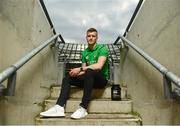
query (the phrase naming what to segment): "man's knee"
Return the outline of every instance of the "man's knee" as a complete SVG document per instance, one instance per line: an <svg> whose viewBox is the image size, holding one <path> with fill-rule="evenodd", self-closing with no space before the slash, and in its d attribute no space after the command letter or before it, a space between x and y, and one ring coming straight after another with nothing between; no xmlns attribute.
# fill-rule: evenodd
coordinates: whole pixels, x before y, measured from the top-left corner
<svg viewBox="0 0 180 126"><path fill-rule="evenodd" d="M67 80L68 82L70 78L69 76L65 76L65 78L64 76L62 81L64 84Z"/></svg>
<svg viewBox="0 0 180 126"><path fill-rule="evenodd" d="M96 72L92 69L88 68L85 72L86 77L87 76L91 76L95 74L93 73Z"/></svg>
<svg viewBox="0 0 180 126"><path fill-rule="evenodd" d="M90 73L90 74L94 73L94 70L89 68L88 68L85 73Z"/></svg>

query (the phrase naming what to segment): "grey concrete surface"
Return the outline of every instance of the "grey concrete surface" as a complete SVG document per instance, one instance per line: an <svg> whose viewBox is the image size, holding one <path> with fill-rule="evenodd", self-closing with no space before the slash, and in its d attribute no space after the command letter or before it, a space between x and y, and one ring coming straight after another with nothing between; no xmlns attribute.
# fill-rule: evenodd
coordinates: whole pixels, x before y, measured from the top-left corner
<svg viewBox="0 0 180 126"><path fill-rule="evenodd" d="M26 54L33 49L52 36L52 31L43 12L41 8L38 0L0 0L0 72L6 68L17 61ZM0 97L0 125L22 125L29 125L27 124L33 125L35 116L40 112L42 108L41 106L43 99L49 95L48 92L50 84L56 81L55 65L53 51L48 47L37 55L29 62L22 67L17 73L17 80L15 96L7 97Z"/></svg>
<svg viewBox="0 0 180 126"><path fill-rule="evenodd" d="M180 51L180 0L158 0L154 1L150 0L146 0L143 5L127 37L130 40L135 44L163 65L180 77L180 57L179 59ZM180 125L180 103L176 101L172 100L165 100L163 93L163 88L162 75L154 68L149 64L139 55L134 51L130 49L127 56L124 66L123 80L127 85L128 92L131 96L133 100L134 104L134 109L140 113L142 117L143 124L156 125L160 124L163 125Z"/></svg>
<svg viewBox="0 0 180 126"><path fill-rule="evenodd" d="M55 125L72 126L127 126L131 125L136 126L140 126L140 122L139 119L125 119L119 118L109 119L105 118L99 119L91 117L92 118L88 118L88 116L92 116L87 114L87 118L83 119L79 120L73 120L68 117L64 118L47 118L49 119L41 118L36 118L37 122L36 120L36 125L47 125L47 124L51 125ZM93 116L96 117L96 115Z"/></svg>
<svg viewBox="0 0 180 126"><path fill-rule="evenodd" d="M131 113L132 111L132 102L131 100L117 101L113 101L109 99L95 99L91 101L89 105L88 111L91 113L112 113L110 114L117 113ZM78 107L81 101L80 99L70 99L67 101L66 108L66 112L74 112ZM49 99L45 100L45 110L46 110L55 105L56 104L56 100L52 99Z"/></svg>
<svg viewBox="0 0 180 126"><path fill-rule="evenodd" d="M104 99L102 98L106 99L109 98L107 99L111 99L111 87L107 87L104 89L94 89L92 93L92 96L90 97L95 98L99 98ZM72 87L70 94L71 95L68 97L72 98L82 98L83 94L83 90L79 88L75 87ZM57 99L59 97L60 91L61 88L58 86L54 86L51 88L51 92L50 94L51 98ZM123 99L127 99L127 88L125 87L121 87L121 98Z"/></svg>
<svg viewBox="0 0 180 126"><path fill-rule="evenodd" d="M180 51L180 0L158 0L154 1L150 0L145 0L144 4L135 21L129 33L127 38L132 41L155 59L179 76L180 76L180 57L179 59ZM15 62L42 42L48 39L52 35L52 31L42 11L38 0L0 0L0 72ZM22 125L20 124L29 125L27 124L34 125L35 116L41 111L43 105L42 101L49 96L49 87L51 83L56 83L57 73L53 50L47 48L35 57L18 71L16 90L15 97L0 97L0 125ZM164 125L180 125L180 103L173 100L168 100L164 99L163 92L162 75L143 59L132 50L129 50L127 58L124 64L122 78L123 84L127 86L129 94L132 97L134 110L140 113L143 120L143 124L155 125L159 124Z"/></svg>

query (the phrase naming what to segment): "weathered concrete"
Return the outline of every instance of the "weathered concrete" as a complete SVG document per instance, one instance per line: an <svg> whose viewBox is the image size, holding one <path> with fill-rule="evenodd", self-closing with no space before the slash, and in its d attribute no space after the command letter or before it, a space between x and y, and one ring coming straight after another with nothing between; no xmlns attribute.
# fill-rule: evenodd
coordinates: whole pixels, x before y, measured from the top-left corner
<svg viewBox="0 0 180 126"><path fill-rule="evenodd" d="M137 18L128 35L128 39L132 40L137 45L157 60L179 76L180 76L180 61L179 56L180 52L179 47L180 49L180 26L180 7L179 9L180 1L178 0L161 0L151 1L146 0L144 5ZM15 62L29 51L51 36L52 32L42 11L37 0L0 0L0 69L1 71ZM0 97L0 124L18 124L16 125L25 124L34 124L34 117L41 109L43 99L48 96L49 84L56 82L55 62L52 51L48 48L35 57L20 70L18 71L16 93L14 97ZM130 50L124 68L124 81L128 87L128 91L131 95L134 101L134 106L136 111L140 112L144 124L167 124L171 125L175 124L180 125L180 108L178 102L165 100L163 95L162 76L150 65L146 62L138 55L134 51Z"/></svg>
<svg viewBox="0 0 180 126"><path fill-rule="evenodd" d="M104 117L100 119L95 117L99 115L98 114L94 115L89 114L85 119L78 120L74 120L70 119L70 117L69 116L65 118L41 118L37 117L36 120L36 125L55 125L72 126L121 126L119 125L124 126L135 125L139 125L141 124L139 119L137 118L127 118L127 119L119 117L113 118L110 118L106 117L106 115L109 116L107 113ZM111 116L113 117L113 115Z"/></svg>
<svg viewBox="0 0 180 126"><path fill-rule="evenodd" d="M154 1L150 0L146 0L135 21L129 33L127 38L135 43L139 47L170 70L176 74L180 77L180 57L179 59L180 51L180 0L158 0ZM180 125L180 103L175 101L169 100L164 99L163 92L163 88L162 75L154 68L149 64L140 56L130 49L125 63L124 69L124 73L123 77L124 81L127 85L128 92L132 97L134 104L133 104L136 111L137 111L142 115L143 124L150 124L154 125L158 124L165 125Z"/></svg>
<svg viewBox="0 0 180 126"><path fill-rule="evenodd" d="M17 61L26 54L33 49L38 46L42 42L46 40L52 36L52 31L43 12L40 7L39 0L0 0L0 72L6 68ZM17 82L15 96L11 97L0 97L0 125L6 124L7 125L15 124L19 125L23 124L25 125L30 124L34 124L34 118L41 109L41 103L44 98L48 96L49 84L53 83L56 79L55 66L54 58L52 50L48 47L26 64L18 71L17 76Z"/></svg>
<svg viewBox="0 0 180 126"><path fill-rule="evenodd" d="M95 99L91 101L88 108L88 112L93 113L131 113L132 111L132 102L131 100L121 101L112 101L109 99L103 99L97 100ZM66 108L66 112L73 112L78 108L79 104L82 101L79 99L71 99L67 101ZM45 101L45 110L46 110L55 105L56 101L57 100L48 99L46 100Z"/></svg>
<svg viewBox="0 0 180 126"><path fill-rule="evenodd" d="M92 96L90 97L95 98L99 98L104 99L102 98L109 99L111 98L111 87L107 87L104 89L94 89L92 93ZM79 88L75 87L72 87L70 94L70 96L68 97L73 98L82 98L83 94L83 90ZM58 86L52 86L51 89L51 95L50 93L51 98L56 98L56 100L59 96L60 92L60 87ZM127 88L125 87L121 87L121 97L122 99L126 99L127 97Z"/></svg>

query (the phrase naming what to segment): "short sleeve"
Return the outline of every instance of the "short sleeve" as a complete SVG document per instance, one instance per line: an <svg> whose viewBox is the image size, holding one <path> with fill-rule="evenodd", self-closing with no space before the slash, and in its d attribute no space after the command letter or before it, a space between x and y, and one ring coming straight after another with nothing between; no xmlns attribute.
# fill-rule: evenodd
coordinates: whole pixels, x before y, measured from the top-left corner
<svg viewBox="0 0 180 126"><path fill-rule="evenodd" d="M85 54L85 52L83 50L81 57L82 55L82 60L81 58L82 63L86 63Z"/></svg>
<svg viewBox="0 0 180 126"><path fill-rule="evenodd" d="M105 45L104 47L100 48L99 56L103 56L108 57L109 53L108 49Z"/></svg>

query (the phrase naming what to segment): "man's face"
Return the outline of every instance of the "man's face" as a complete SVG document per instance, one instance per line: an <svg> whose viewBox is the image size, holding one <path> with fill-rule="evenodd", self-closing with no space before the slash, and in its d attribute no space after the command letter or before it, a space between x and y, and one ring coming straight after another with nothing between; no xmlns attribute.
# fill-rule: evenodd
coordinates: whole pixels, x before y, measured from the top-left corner
<svg viewBox="0 0 180 126"><path fill-rule="evenodd" d="M86 39L89 45L94 45L96 43L98 36L97 37L97 32L87 32Z"/></svg>

